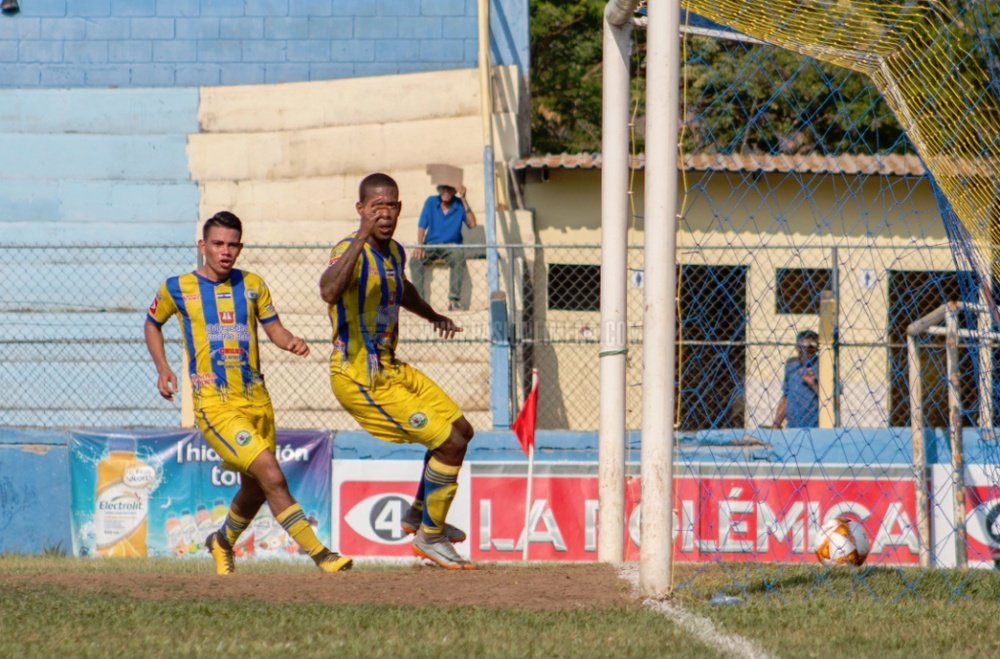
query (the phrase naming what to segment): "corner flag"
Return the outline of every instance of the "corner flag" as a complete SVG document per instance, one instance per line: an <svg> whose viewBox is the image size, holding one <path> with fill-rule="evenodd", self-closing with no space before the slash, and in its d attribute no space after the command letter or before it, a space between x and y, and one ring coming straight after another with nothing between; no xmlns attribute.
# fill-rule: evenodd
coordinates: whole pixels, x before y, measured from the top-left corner
<svg viewBox="0 0 1000 659"><path fill-rule="evenodd" d="M539 383L538 369L532 369L532 388L518 416L511 427L528 458L528 471L526 481L525 512L525 518L523 534L522 560L527 562L529 553L530 535L529 525L532 502L532 489L534 465L535 431L537 412L537 402Z"/></svg>
<svg viewBox="0 0 1000 659"><path fill-rule="evenodd" d="M539 382L538 369L532 369L532 388L520 412L511 427L526 455L530 455L535 439L535 430L537 414L537 402Z"/></svg>

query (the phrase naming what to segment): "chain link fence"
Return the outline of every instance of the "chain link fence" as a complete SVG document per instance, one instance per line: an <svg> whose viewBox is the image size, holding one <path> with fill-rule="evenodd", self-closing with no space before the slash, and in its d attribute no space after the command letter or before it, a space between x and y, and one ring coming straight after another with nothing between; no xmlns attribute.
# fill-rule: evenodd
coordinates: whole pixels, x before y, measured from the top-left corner
<svg viewBox="0 0 1000 659"><path fill-rule="evenodd" d="M839 424L848 427L908 426L910 413L906 355L906 326L950 299L964 297L961 272L953 271L947 245L909 245L878 248L840 245L797 250L778 248L681 248L678 299L678 405L674 416L680 430L752 427L770 424L781 395L784 362L795 355L795 334L802 329L817 329L822 291L837 291L835 363L837 370ZM194 246L106 246L2 246L0 256L7 293L0 304L5 321L0 327L0 382L6 397L0 409L0 424L12 426L172 426L181 423L181 402L169 403L159 398L142 334L145 311L162 279L197 267ZM507 299L510 322L511 414L516 414L533 366L542 374L538 426L553 429L596 430L599 411L600 247L591 245L525 245L501 247L497 266ZM330 324L316 284L329 255L328 246L247 246L238 265L265 277L286 327L307 340L313 350L305 360L276 349L262 336L262 364L282 427L355 428L354 421L335 404L328 383ZM487 263L482 245L468 245L461 311L448 312L465 330L451 342L438 339L427 322L403 312L399 355L443 385L479 429L492 427ZM641 349L644 271L641 246L628 249L628 427L639 428L642 379ZM943 338L922 339L925 419L929 426L947 426L947 394ZM978 394L973 373L976 345L962 350L962 395L966 423L975 424ZM438 309L447 309L448 266L439 263L429 266L429 300ZM180 334L174 321L164 326L169 358L177 373L182 374ZM862 249L877 267L847 270ZM974 328L974 317L962 321Z"/></svg>

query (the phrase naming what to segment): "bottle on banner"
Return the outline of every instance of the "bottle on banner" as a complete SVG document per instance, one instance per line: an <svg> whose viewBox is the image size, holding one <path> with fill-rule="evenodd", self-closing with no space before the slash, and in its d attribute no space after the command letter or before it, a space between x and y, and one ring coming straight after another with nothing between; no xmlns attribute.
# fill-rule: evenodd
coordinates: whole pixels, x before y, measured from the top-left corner
<svg viewBox="0 0 1000 659"><path fill-rule="evenodd" d="M180 522L175 513L169 512L165 522L164 529L166 537L168 550L170 554L176 556L182 553L180 537Z"/></svg>
<svg viewBox="0 0 1000 659"><path fill-rule="evenodd" d="M95 515L96 551L99 556L112 557L144 557L148 555L147 540L147 528L150 490L155 486L156 474L154 469L137 457L135 438L112 437L108 440L107 453L97 464L97 478L95 502Z"/></svg>
<svg viewBox="0 0 1000 659"><path fill-rule="evenodd" d="M189 509L183 509L179 519L179 529L178 533L179 539L179 555L183 555L197 552L197 539L198 533L195 518Z"/></svg>
<svg viewBox="0 0 1000 659"><path fill-rule="evenodd" d="M212 529L220 527L225 520L228 512L228 508L223 499L219 498L214 500L213 507L211 511Z"/></svg>
<svg viewBox="0 0 1000 659"><path fill-rule="evenodd" d="M199 504L196 507L195 522L198 533L196 537L201 538L206 536L215 530L212 519L212 514L204 504Z"/></svg>

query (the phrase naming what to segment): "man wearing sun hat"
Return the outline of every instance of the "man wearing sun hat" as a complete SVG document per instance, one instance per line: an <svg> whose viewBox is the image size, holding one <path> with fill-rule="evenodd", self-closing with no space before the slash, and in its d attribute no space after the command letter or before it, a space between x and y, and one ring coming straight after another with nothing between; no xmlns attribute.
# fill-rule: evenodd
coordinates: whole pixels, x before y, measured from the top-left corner
<svg viewBox="0 0 1000 659"><path fill-rule="evenodd" d="M428 165L427 171L436 187L438 194L426 198L418 223L416 247L410 252L410 280L423 298L428 299L425 284L426 265L442 258L449 267L448 310L460 310L463 282L468 274L465 262L465 250L458 246L463 243L462 230L463 225L473 229L476 225L476 218L466 198L466 189L462 182L462 170L448 165Z"/></svg>

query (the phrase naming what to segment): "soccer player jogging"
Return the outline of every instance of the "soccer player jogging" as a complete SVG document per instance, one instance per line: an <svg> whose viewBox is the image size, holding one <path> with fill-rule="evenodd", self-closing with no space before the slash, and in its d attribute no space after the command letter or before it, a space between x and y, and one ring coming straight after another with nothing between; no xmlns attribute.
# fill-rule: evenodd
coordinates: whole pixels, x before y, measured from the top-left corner
<svg viewBox="0 0 1000 659"><path fill-rule="evenodd" d="M434 311L405 277L405 249L393 237L401 210L398 184L386 174L374 173L361 180L356 208L360 218L358 230L334 246L328 266L320 280L321 297L328 305L333 331L333 347L330 369L332 391L342 406L374 437L389 442L423 444L427 451L420 485L413 503L402 519L403 532L414 534L413 553L449 570L474 569L474 565L458 554L451 543L465 541L465 533L445 521L458 487L458 475L474 430L453 400L419 370L395 358L400 306L431 322L440 336L451 339L460 330L451 319Z"/></svg>
<svg viewBox="0 0 1000 659"><path fill-rule="evenodd" d="M276 457L274 411L260 371L257 332L258 321L273 344L302 358L309 354L309 346L283 326L274 307L267 284L258 275L233 268L241 251L242 224L237 216L225 210L206 220L198 247L205 263L195 271L167 279L160 287L148 311L145 326L145 341L158 373L157 386L162 397L171 401L177 390L177 379L166 358L161 326L173 315L178 314L183 344L188 360L196 422L209 445L221 456L224 468L241 472L241 482L222 527L207 537L205 545L215 562L217 574L224 575L235 571L233 547L266 500L275 518L323 572L333 573L351 568L352 560L326 548L318 539L301 508L291 494Z"/></svg>

